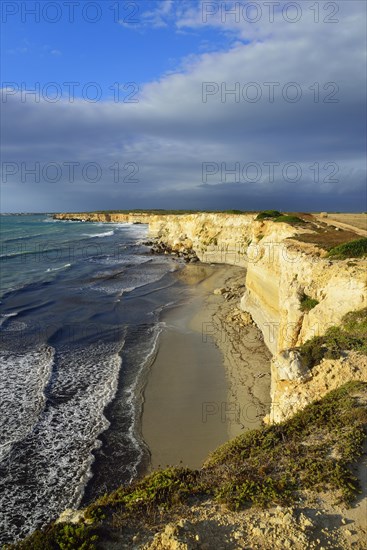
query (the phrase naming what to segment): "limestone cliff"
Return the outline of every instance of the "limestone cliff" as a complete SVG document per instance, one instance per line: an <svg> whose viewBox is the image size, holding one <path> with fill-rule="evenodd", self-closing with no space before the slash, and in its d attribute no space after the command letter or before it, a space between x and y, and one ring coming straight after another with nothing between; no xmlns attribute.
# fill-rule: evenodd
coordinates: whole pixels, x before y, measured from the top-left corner
<svg viewBox="0 0 367 550"><path fill-rule="evenodd" d="M345 313L366 307L366 262L363 258L352 262L328 259L324 253L311 244L297 240L297 235L310 234L313 230L270 221L255 221L256 214L202 213L172 215L103 213L55 214L56 219L72 219L88 221L147 223L151 235L178 251L192 248L202 262L232 264L247 267L246 291L241 300L241 308L249 312L263 334L265 343L273 354L272 369L272 403L270 421L283 420L312 400L325 394L333 385L334 373L326 368L324 385L320 385L318 376L302 368L297 355L290 349L300 345L314 336L324 334L329 326L338 325ZM351 362L343 377L343 366L340 360L337 377L340 384L352 378L367 380L367 369L358 355ZM300 300L304 294L318 301L317 305L308 312L301 311ZM292 394L293 387L300 399L293 399ZM305 390L300 392L300 384Z"/></svg>

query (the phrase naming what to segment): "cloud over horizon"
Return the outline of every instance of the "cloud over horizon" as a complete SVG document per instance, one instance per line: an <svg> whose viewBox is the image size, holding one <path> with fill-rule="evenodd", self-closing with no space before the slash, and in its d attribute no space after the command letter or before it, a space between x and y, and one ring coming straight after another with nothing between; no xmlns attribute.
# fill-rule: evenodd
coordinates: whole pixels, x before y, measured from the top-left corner
<svg viewBox="0 0 367 550"><path fill-rule="evenodd" d="M140 86L137 103L124 103L105 100L92 103L77 97L72 103L64 99L54 102L4 90L2 126L3 143L2 154L3 211L58 210L83 210L121 208L190 208L205 209L238 208L245 209L276 208L286 210L364 210L366 172L365 157L366 134L365 123L365 21L366 6L359 2L340 2L339 23L314 23L309 10L295 23L284 21L279 12L277 21L271 24L265 16L252 26L242 19L238 24L228 17L223 23L218 12L203 22L201 2L182 5L174 21L175 28L199 32L203 24L233 35L232 45L224 51L196 53L183 60L176 71ZM149 17L158 22L157 16L172 16L175 1ZM35 176L30 173L32 169L40 172Z"/></svg>

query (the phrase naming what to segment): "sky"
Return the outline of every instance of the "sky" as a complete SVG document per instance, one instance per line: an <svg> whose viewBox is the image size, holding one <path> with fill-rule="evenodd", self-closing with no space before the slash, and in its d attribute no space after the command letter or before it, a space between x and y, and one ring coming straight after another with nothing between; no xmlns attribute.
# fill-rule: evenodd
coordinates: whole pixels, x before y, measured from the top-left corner
<svg viewBox="0 0 367 550"><path fill-rule="evenodd" d="M366 2L349 0L331 2L299 1L115 0L1 1L2 36L1 41L1 212L42 212L150 208L213 210L232 209L250 210L273 209L288 211L366 211Z"/></svg>

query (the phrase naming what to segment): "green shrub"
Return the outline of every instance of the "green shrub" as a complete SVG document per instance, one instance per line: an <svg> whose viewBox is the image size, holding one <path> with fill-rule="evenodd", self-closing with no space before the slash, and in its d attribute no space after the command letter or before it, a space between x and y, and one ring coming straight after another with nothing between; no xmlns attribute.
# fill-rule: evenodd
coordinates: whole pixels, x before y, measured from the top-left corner
<svg viewBox="0 0 367 550"><path fill-rule="evenodd" d="M94 542L97 541L98 537L90 534L90 528L83 524L79 524L75 525L65 524L62 529L56 536L56 540L61 550L91 550L95 548Z"/></svg>
<svg viewBox="0 0 367 550"><path fill-rule="evenodd" d="M287 223L293 225L301 224L305 224L306 222L300 218L296 216L290 215L282 215L273 220L276 222L280 222Z"/></svg>
<svg viewBox="0 0 367 550"><path fill-rule="evenodd" d="M260 220L267 219L276 218L280 216L281 216L281 212L280 212L276 210L266 210L261 212L257 215L256 220Z"/></svg>
<svg viewBox="0 0 367 550"><path fill-rule="evenodd" d="M314 299L303 293L300 299L300 309L305 312L309 311L315 307L319 304L318 300Z"/></svg>
<svg viewBox="0 0 367 550"><path fill-rule="evenodd" d="M342 259L362 257L367 255L367 238L364 238L356 240L336 246L330 249L327 256L337 259Z"/></svg>
<svg viewBox="0 0 367 550"><path fill-rule="evenodd" d="M343 318L343 325L344 329L349 333L353 333L357 336L360 336L366 338L367 336L367 308L364 309L347 313Z"/></svg>
<svg viewBox="0 0 367 550"><path fill-rule="evenodd" d="M323 336L316 336L304 343L301 347L297 348L303 365L311 369L323 359L336 359L342 356L344 351L358 351L363 354L367 355L367 307L366 309L348 313L343 317L341 326L330 327Z"/></svg>
<svg viewBox="0 0 367 550"><path fill-rule="evenodd" d="M99 515L106 506L122 506L126 511L130 511L139 514L148 514L153 511L159 506L163 508L168 508L184 500L188 495L192 493L196 480L196 472L185 468L172 468L174 467L163 470L158 470L147 476L143 479L127 487L121 487L111 494L103 496L86 509L86 519L95 518L97 509Z"/></svg>
<svg viewBox="0 0 367 550"><path fill-rule="evenodd" d="M349 503L358 490L358 482L350 468L350 463L362 454L367 418L365 403L358 395L361 390L367 392L367 383L351 382L327 395L322 399L309 405L286 422L262 428L248 432L225 444L214 452L204 466L204 470L216 476L215 498L235 509L253 504L260 506L291 503L303 489L317 492L329 489L339 494L337 498Z"/></svg>
<svg viewBox="0 0 367 550"><path fill-rule="evenodd" d="M14 545L9 545L8 548L15 548L19 550L94 550L99 537L93 532L91 527L83 523L73 524L59 523L50 525L42 530L38 530L25 540Z"/></svg>
<svg viewBox="0 0 367 550"><path fill-rule="evenodd" d="M327 349L326 344L325 337L314 337L303 344L301 347L297 348L300 355L301 361L303 366L311 369L315 366L320 363L325 356Z"/></svg>

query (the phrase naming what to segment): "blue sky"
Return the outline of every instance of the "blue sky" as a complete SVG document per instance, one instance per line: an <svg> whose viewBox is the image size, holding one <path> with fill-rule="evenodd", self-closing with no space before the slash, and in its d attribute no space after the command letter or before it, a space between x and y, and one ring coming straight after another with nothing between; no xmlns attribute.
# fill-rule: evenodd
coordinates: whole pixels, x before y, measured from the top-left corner
<svg viewBox="0 0 367 550"><path fill-rule="evenodd" d="M190 0L74 1L74 21L70 1L2 1L2 211L44 211L131 208L255 209L272 208L287 210L366 210L365 114L366 72L366 3L357 1L318 2L319 14L311 1L275 3L272 14L267 2L245 2ZM39 87L40 93L25 94Z"/></svg>
<svg viewBox="0 0 367 550"><path fill-rule="evenodd" d="M165 6L171 7L170 0L124 0L117 2L78 2L73 11L59 2L60 12L51 7L43 13L42 2L28 2L27 10L23 1L16 2L19 6L17 13L3 9L4 26L2 82L25 82L31 91L33 82L38 82L42 85L51 82L81 82L80 86L75 86L75 96L81 96L82 84L97 81L103 92L103 98L107 99L114 93L108 88L115 83L135 82L140 86L165 74L180 69L183 60L190 55L229 48L234 38L225 32L220 32L210 27L198 29L177 28L174 17L165 11ZM195 0L186 4L196 6ZM82 8L90 4L88 11ZM94 4L100 6L98 11ZM36 11L32 15L31 8ZM176 7L181 3L177 0ZM154 20L153 13L157 14Z"/></svg>
<svg viewBox="0 0 367 550"><path fill-rule="evenodd" d="M69 81L85 82L98 81L106 97L109 86L115 82L125 82L134 81L140 84L158 77L163 73L174 68L178 58L190 52L190 41L183 35L178 36L170 30L160 30L141 33L123 28L117 24L106 24L105 37L100 43L95 37L96 29L94 25L81 24L79 29L76 25L63 25L54 36L49 25L44 24L33 40L32 33L25 33L27 38L19 39L24 29L18 28L9 41L11 45L6 55L5 76L7 81L26 81L31 89L31 82L46 83L52 81L62 82ZM17 53L17 44L24 44L26 52ZM170 53L167 57L167 41L171 44ZM62 30L64 30L67 39L63 38ZM76 88L78 94L80 95L80 88ZM154 34L154 42L150 35Z"/></svg>

